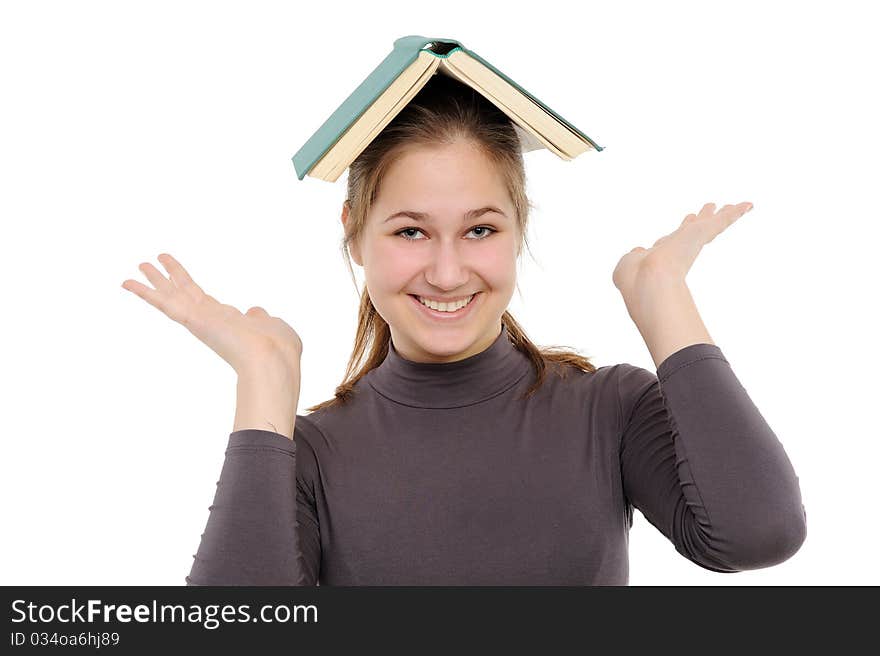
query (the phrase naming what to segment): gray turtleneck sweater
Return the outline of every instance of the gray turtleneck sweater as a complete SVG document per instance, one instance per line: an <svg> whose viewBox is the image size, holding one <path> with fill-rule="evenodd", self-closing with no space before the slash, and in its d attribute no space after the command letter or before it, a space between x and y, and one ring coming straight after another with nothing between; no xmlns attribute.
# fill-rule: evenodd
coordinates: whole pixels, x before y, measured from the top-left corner
<svg viewBox="0 0 880 656"><path fill-rule="evenodd" d="M350 403L296 416L293 441L271 431L249 429L231 432L212 507L187 583L191 585L628 585L628 538L635 508L669 540L679 554L709 571L727 572L768 567L792 557L806 537L806 516L795 471L783 448L715 344L692 344L668 356L654 373L626 363L602 367L590 374L571 367L562 379L551 366L542 387L526 401L519 398L535 379L530 361L512 343L505 326L488 350L453 363L418 363L402 358L391 343L384 362L358 381Z"/></svg>

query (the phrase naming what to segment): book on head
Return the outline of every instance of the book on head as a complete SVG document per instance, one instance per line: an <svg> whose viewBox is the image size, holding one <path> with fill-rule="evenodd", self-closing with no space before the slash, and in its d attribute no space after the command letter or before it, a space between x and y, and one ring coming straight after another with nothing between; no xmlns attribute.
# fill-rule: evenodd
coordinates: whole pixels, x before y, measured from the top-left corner
<svg viewBox="0 0 880 656"><path fill-rule="evenodd" d="M343 102L292 157L298 179L302 180L306 175L333 183L382 130L428 82L435 73L447 75L469 86L493 103L510 118L519 137L523 152L546 148L564 160L571 160L588 150L600 151L604 148L472 50L466 48L457 40L410 35L397 39L391 52Z"/></svg>

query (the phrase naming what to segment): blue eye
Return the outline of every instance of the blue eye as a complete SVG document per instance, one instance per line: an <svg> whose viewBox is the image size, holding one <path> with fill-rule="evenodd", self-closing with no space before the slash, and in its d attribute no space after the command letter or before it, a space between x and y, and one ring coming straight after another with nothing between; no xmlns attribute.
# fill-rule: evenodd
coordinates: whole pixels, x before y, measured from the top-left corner
<svg viewBox="0 0 880 656"><path fill-rule="evenodd" d="M475 240L481 240L487 238L491 233L497 232L496 230L487 226L476 226L469 231L472 232L476 230L489 231L482 233L485 236L480 236ZM395 235L398 235L409 241L417 241L417 239L403 235L402 233L406 233L411 231L420 232L422 231L414 227L409 227L396 232Z"/></svg>

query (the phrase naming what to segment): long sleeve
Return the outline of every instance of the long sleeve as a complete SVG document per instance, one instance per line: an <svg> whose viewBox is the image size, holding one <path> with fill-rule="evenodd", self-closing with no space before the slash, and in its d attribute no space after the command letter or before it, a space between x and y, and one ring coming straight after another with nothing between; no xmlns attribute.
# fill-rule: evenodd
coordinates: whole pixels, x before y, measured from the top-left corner
<svg viewBox="0 0 880 656"><path fill-rule="evenodd" d="M275 432L254 429L231 432L213 503L190 574L186 578L186 585L316 585L320 561L320 537L313 488L306 478L297 473L306 460L314 460L314 453L306 440L301 437L301 417L297 417L293 441Z"/></svg>
<svg viewBox="0 0 880 656"><path fill-rule="evenodd" d="M684 347L661 362L656 375L645 369L627 364L620 365L618 384L621 426L620 462L626 499L673 543L679 553L702 567L717 572L730 572L767 567L785 561L798 550L806 537L806 512L802 503L798 477L779 440L758 411L717 345L701 343Z"/></svg>

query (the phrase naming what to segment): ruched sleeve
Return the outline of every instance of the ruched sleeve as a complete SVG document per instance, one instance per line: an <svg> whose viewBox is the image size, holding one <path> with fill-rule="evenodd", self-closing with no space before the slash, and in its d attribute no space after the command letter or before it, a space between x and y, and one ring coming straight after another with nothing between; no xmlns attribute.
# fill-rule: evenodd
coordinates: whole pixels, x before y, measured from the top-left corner
<svg viewBox="0 0 880 656"><path fill-rule="evenodd" d="M307 441L302 437L307 419L297 415L293 440L272 431L253 429L240 430L230 434L220 477L204 531L189 575L185 579L187 585L232 586L316 585L320 563L320 534L315 502L313 483L305 472L314 471L315 455Z"/></svg>
<svg viewBox="0 0 880 656"><path fill-rule="evenodd" d="M802 502L798 477L778 438L759 412L717 345L702 343L686 346L662 361L656 373L628 364L619 365L618 385L620 420L620 464L626 500L673 543L679 553L705 569L725 573L771 566L783 562L797 552L806 537L806 512Z"/></svg>

